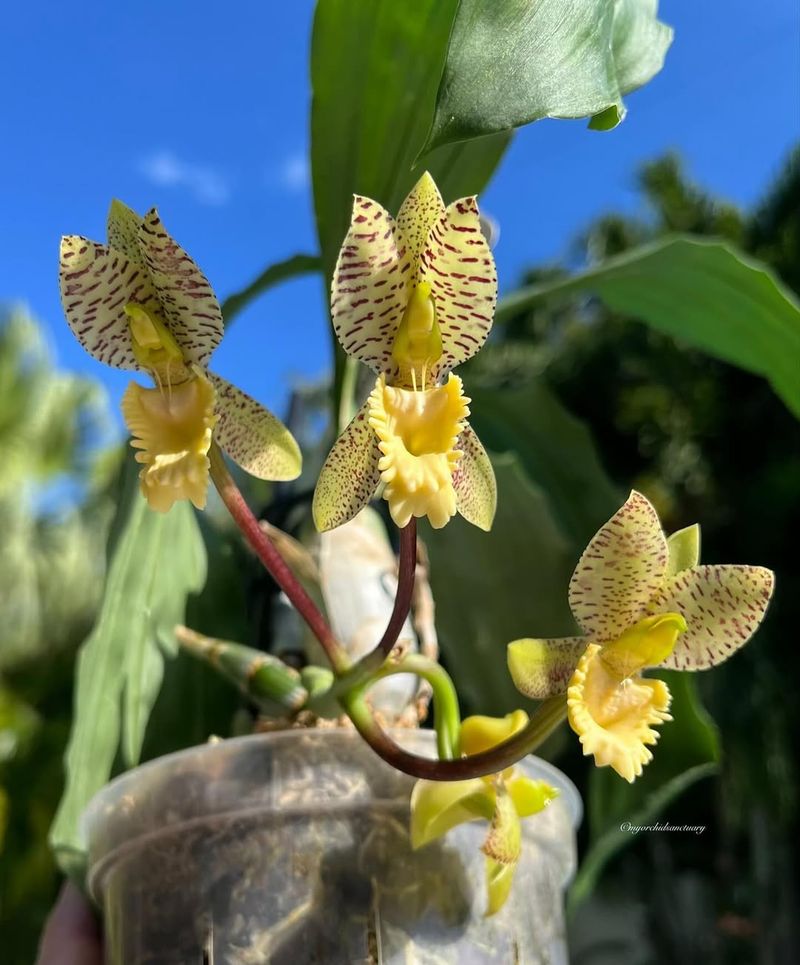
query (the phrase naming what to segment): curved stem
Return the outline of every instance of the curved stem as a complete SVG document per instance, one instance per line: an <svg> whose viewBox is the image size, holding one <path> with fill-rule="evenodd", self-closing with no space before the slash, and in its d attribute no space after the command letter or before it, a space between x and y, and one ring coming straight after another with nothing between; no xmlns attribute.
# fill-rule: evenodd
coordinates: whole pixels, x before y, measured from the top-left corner
<svg viewBox="0 0 800 965"><path fill-rule="evenodd" d="M411 654L397 663L389 663L375 673L373 677L358 690L350 694L356 697L366 693L373 684L389 676L401 674L413 674L422 678L429 683L433 691L436 735L439 758L446 760L454 759L458 753L459 734L461 721L458 697L451 678L444 669L436 662L417 654Z"/></svg>
<svg viewBox="0 0 800 965"><path fill-rule="evenodd" d="M217 444L212 442L209 453L211 477L227 509L255 553L305 621L324 649L335 672L342 675L349 667L351 663L321 612L292 572L269 538L262 530L230 474Z"/></svg>
<svg viewBox="0 0 800 965"><path fill-rule="evenodd" d="M482 753L454 760L435 760L422 758L403 750L380 727L361 694L343 696L341 703L360 734L380 757L395 768L416 778L441 781L456 781L485 776L502 771L538 748L567 715L566 696L560 695L544 701L526 726L504 742Z"/></svg>
<svg viewBox="0 0 800 965"><path fill-rule="evenodd" d="M416 519L412 518L400 531L398 583L392 613L383 635L376 647L357 661L348 671L346 677L342 679L342 691L356 687L379 671L396 644L401 631L410 611L414 589L417 557L417 528Z"/></svg>

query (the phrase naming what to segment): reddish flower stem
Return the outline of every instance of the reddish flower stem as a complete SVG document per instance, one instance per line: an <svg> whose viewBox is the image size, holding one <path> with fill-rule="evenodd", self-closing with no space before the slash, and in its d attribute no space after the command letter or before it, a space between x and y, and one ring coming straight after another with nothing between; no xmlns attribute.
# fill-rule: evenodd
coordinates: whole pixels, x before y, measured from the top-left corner
<svg viewBox="0 0 800 965"><path fill-rule="evenodd" d="M245 538L265 567L307 624L324 649L334 671L337 675L345 672L351 666L348 658L319 609L292 572L270 539L262 530L229 472L221 452L213 442L209 452L211 477L226 507Z"/></svg>
<svg viewBox="0 0 800 965"><path fill-rule="evenodd" d="M537 749L566 717L567 709L565 694L550 698L542 703L524 728L503 742L484 752L452 760L438 760L422 758L400 748L382 729L373 716L362 696L350 694L342 698L341 702L360 734L380 757L396 769L417 778L441 781L456 781L485 776L503 771Z"/></svg>

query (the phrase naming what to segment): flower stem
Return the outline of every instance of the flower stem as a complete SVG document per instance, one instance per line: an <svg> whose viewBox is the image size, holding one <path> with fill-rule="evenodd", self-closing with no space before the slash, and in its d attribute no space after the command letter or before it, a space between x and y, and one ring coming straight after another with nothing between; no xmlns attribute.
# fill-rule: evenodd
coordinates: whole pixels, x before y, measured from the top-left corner
<svg viewBox="0 0 800 965"><path fill-rule="evenodd" d="M453 760L437 760L422 758L403 750L385 733L373 716L361 693L345 695L340 701L360 734L380 757L396 769L417 778L442 781L465 780L497 773L516 763L523 757L537 749L567 715L565 694L550 698L541 704L526 726L504 742L482 753Z"/></svg>
<svg viewBox="0 0 800 965"><path fill-rule="evenodd" d="M356 687L379 671L396 644L401 631L410 611L414 589L417 558L417 530L416 519L412 518L400 531L398 582L392 613L384 633L375 648L361 658L348 670L347 675L342 681L342 690Z"/></svg>
<svg viewBox="0 0 800 965"><path fill-rule="evenodd" d="M262 530L229 472L217 443L212 443L209 453L211 477L226 507L252 549L305 621L324 649L334 671L338 674L344 673L351 665L348 658L319 609L291 571L269 538Z"/></svg>
<svg viewBox="0 0 800 965"><path fill-rule="evenodd" d="M351 691L349 696L356 697L365 694L372 685L380 680L393 675L410 673L420 677L428 682L433 690L437 747L440 759L451 760L458 756L459 733L461 721L458 696L450 676L438 663L418 654L410 654L396 663L387 663L373 674L372 678L360 687Z"/></svg>

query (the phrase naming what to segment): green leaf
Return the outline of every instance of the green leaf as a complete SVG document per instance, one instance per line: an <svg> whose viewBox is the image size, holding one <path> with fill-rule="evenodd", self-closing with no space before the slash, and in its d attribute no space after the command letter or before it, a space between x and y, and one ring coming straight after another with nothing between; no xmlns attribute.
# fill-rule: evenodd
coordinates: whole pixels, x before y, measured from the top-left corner
<svg viewBox="0 0 800 965"><path fill-rule="evenodd" d="M573 564L573 551L554 520L546 495L528 479L519 461L511 454L493 458L499 493L498 510L492 530L487 534L457 517L441 530L430 531L424 538L431 560L431 585L437 609L437 628L443 656L470 711L501 716L523 703L506 668L505 649L507 642L533 632L555 636L572 632L574 627L567 601L566 589Z"/></svg>
<svg viewBox="0 0 800 965"><path fill-rule="evenodd" d="M625 825L637 827L653 823L667 806L695 782L718 771L720 750L716 728L699 700L694 679L689 673L658 671L657 676L667 682L673 699L670 711L674 719L661 727L661 737L654 749L654 759L645 768L641 777L630 785L609 768L596 768L591 771L588 801L590 844L570 891L568 905L570 912L591 893L606 863L622 848L637 838Z"/></svg>
<svg viewBox="0 0 800 965"><path fill-rule="evenodd" d="M415 0L414 4L389 0L319 0L314 21L311 56L312 102L311 130L312 138L311 159L318 232L326 276L330 276L348 225L354 191L376 199L393 214L425 168L431 172L446 201L482 190L494 170L509 140L506 133L469 144L448 147L427 158L424 166L413 164L429 130L449 36L459 0Z"/></svg>
<svg viewBox="0 0 800 965"><path fill-rule="evenodd" d="M201 590L205 577L205 553L194 513L187 503L178 504L167 514L152 513L139 492L134 472L129 471L110 546L110 562L104 596L95 626L81 648L77 663L73 726L66 754L66 787L49 837L61 868L72 876L81 872L84 848L78 832L78 819L91 797L109 779L122 736L122 752L128 766L137 763L150 709L158 693L163 669L163 648L174 650L172 627L183 620L187 594Z"/></svg>
<svg viewBox="0 0 800 965"><path fill-rule="evenodd" d="M502 300L497 309L496 323L549 298L586 290L596 293L611 309L645 321L654 328L746 370L766 377L792 413L800 417L800 380L797 376L797 360L800 356L800 304L765 265L746 256L728 244L679 235L637 248L579 275L523 289Z"/></svg>
<svg viewBox="0 0 800 965"><path fill-rule="evenodd" d="M425 149L511 129L545 117L573 118L594 117L592 127L603 130L613 127L625 115L621 97L646 83L661 69L673 30L656 19L657 0L507 0L490 4L482 0L462 0L456 15L436 105L436 113Z"/></svg>
<svg viewBox="0 0 800 965"><path fill-rule="evenodd" d="M575 553L574 561L597 530L616 510L621 502L619 494L604 472L591 436L585 425L565 409L543 382L532 380L521 389L488 389L469 386L469 394L472 400L470 421L485 447L495 453L515 453L530 481L541 489L558 524L569 540ZM531 625L521 636L555 635ZM566 583L560 592L566 600ZM505 498L500 491L499 500Z"/></svg>
<svg viewBox="0 0 800 965"><path fill-rule="evenodd" d="M322 265L319 255L297 254L284 260L268 266L251 283L241 290L228 296L222 303L221 308L225 326L229 325L238 314L269 289L283 282L302 275L321 271Z"/></svg>

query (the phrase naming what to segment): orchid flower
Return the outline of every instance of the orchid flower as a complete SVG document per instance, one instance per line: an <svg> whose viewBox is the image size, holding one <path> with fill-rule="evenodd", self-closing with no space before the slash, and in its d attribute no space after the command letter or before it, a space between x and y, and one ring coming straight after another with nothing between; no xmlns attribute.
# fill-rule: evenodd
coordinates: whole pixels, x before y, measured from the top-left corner
<svg viewBox="0 0 800 965"><path fill-rule="evenodd" d="M425 173L403 203L395 219L374 200L356 195L349 230L343 243L333 277L331 309L335 331L346 353L371 367L378 377L370 396L335 443L323 467L314 496L314 519L321 532L349 521L374 495L382 482L393 521L402 528L414 517L427 517L435 528L443 527L457 511L474 524L488 531L497 505L494 473L485 451L467 421L469 410L461 380L450 371L476 353L486 340L492 324L497 288L494 260L480 228L478 209L474 196L445 206L431 176Z"/></svg>
<svg viewBox="0 0 800 965"><path fill-rule="evenodd" d="M521 639L508 645L508 664L516 686L524 694L539 699L566 691L569 723L580 739L585 755L594 755L597 766L609 766L631 783L653 757L648 745L656 744L659 734L653 728L668 720L671 697L665 681L642 678L641 671L655 667L689 671L706 669L724 662L751 638L762 620L772 594L775 574L762 567L742 565L699 565L699 528L694 525L665 538L655 509L643 495L634 491L618 512L597 532L578 562L569 587L569 605L585 635L558 639Z"/></svg>
<svg viewBox="0 0 800 965"><path fill-rule="evenodd" d="M557 791L545 782L529 779L512 767L499 774L456 782L448 782L420 780L415 785L411 799L411 840L414 850L440 837L459 824L484 818L491 825L482 849L486 857L487 915L493 914L501 908L509 895L521 849L520 819L541 812L557 795ZM528 721L528 715L521 709L503 718L476 716L465 718L460 729L460 751L468 756L482 752L502 742L524 727Z"/></svg>
<svg viewBox="0 0 800 965"><path fill-rule="evenodd" d="M176 500L189 499L199 510L205 507L209 474L209 450L213 439L247 472L262 479L283 480L297 477L302 459L296 442L282 423L259 403L206 368L211 355L223 337L223 320L219 304L207 279L189 255L167 233L155 208L141 218L119 201L113 201L108 218L108 245L103 245L73 234L62 238L60 252L60 290L66 318L77 339L94 358L113 367L148 372L156 386L150 389L131 381L122 400L123 417L132 435L137 461L143 465L140 475L141 491L153 509L166 513Z"/></svg>

